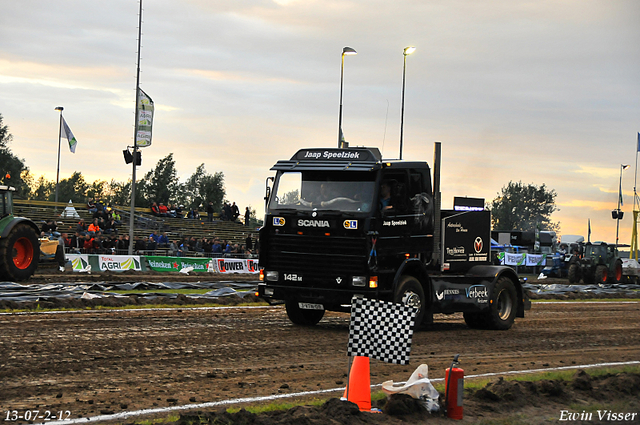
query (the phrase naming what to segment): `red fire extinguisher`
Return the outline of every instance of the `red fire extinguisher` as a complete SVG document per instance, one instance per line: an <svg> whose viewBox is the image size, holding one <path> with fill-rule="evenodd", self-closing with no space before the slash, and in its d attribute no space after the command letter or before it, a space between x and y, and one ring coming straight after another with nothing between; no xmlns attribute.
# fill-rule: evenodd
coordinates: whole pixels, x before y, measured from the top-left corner
<svg viewBox="0 0 640 425"><path fill-rule="evenodd" d="M450 367L445 372L445 409L448 418L459 420L463 419L463 400L464 378L464 373L463 369L457 368L459 364L459 354L456 354Z"/></svg>

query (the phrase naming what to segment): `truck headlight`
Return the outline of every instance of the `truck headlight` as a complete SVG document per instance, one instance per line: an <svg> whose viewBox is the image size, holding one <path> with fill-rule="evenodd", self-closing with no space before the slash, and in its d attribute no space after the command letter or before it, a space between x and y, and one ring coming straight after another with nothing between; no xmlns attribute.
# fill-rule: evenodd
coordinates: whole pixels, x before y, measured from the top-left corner
<svg viewBox="0 0 640 425"><path fill-rule="evenodd" d="M366 286L367 280L365 276L353 276L352 280L352 284L353 286L362 287Z"/></svg>
<svg viewBox="0 0 640 425"><path fill-rule="evenodd" d="M273 281L277 282L279 279L278 272L276 271L266 271L265 275L266 281Z"/></svg>

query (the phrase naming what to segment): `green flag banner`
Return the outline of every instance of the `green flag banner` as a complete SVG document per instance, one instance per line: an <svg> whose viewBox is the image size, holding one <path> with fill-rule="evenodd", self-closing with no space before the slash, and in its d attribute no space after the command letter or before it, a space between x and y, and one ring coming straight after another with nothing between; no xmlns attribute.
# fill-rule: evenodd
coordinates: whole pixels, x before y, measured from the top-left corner
<svg viewBox="0 0 640 425"><path fill-rule="evenodd" d="M151 145L153 117L154 113L154 104L151 98L141 89L139 89L138 98L138 127L136 137L136 143L138 147L147 147Z"/></svg>
<svg viewBox="0 0 640 425"><path fill-rule="evenodd" d="M151 270L162 272L176 272L186 268L193 268L193 272L206 272L210 270L208 266L211 260L210 258L175 257L153 256L146 256L148 264Z"/></svg>

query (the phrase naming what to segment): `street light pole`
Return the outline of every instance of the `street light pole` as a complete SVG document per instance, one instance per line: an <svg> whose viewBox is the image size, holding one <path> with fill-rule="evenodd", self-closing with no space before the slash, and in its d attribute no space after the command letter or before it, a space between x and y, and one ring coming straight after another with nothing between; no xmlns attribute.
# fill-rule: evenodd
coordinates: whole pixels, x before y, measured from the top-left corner
<svg viewBox="0 0 640 425"><path fill-rule="evenodd" d="M60 164L61 142L61 134L62 122L63 118L62 116L62 112L64 108L61 106L59 106L54 109L60 112L59 122L58 141L57 167L56 183L55 190L55 203L57 204L58 200L58 195L59 175ZM56 204L55 209L57 212L57 206Z"/></svg>
<svg viewBox="0 0 640 425"><path fill-rule="evenodd" d="M621 218L622 190L622 174L624 170L631 166L625 164L621 164L620 167L619 189L619 193L616 214L616 248L618 247L619 223Z"/></svg>
<svg viewBox="0 0 640 425"><path fill-rule="evenodd" d="M401 114L400 142L399 159L402 160L403 138L403 130L404 108L405 86L406 64L406 57L414 52L416 48L412 46L404 48L403 55L403 68L402 91Z"/></svg>
<svg viewBox="0 0 640 425"><path fill-rule="evenodd" d="M343 140L342 125L342 118L343 100L342 102L343 96L343 82L344 60L344 55L355 55L358 53L352 48L348 47L344 47L342 52L341 59L341 69L340 90L340 94L339 117L339 122L338 145L339 148L343 147L342 138Z"/></svg>

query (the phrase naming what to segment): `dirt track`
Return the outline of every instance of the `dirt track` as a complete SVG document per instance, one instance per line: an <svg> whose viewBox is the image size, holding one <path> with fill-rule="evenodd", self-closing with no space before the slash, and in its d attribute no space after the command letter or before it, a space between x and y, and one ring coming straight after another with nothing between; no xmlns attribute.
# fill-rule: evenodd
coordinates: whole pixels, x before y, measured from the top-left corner
<svg viewBox="0 0 640 425"><path fill-rule="evenodd" d="M3 414L8 410L69 410L73 418L141 409L256 396L344 387L347 367L348 314L329 313L315 328L296 327L289 322L282 307L230 308L216 310L90 311L77 313L0 315L0 408ZM518 319L512 329L504 332L469 330L460 315L438 316L432 329L414 334L410 367L371 362L372 385L390 379L403 382L420 363L428 364L431 378L442 377L454 354L459 353L466 374L531 369L559 366L640 360L640 303L582 303L578 304L535 304L525 319ZM340 392L321 396L341 396Z"/></svg>

